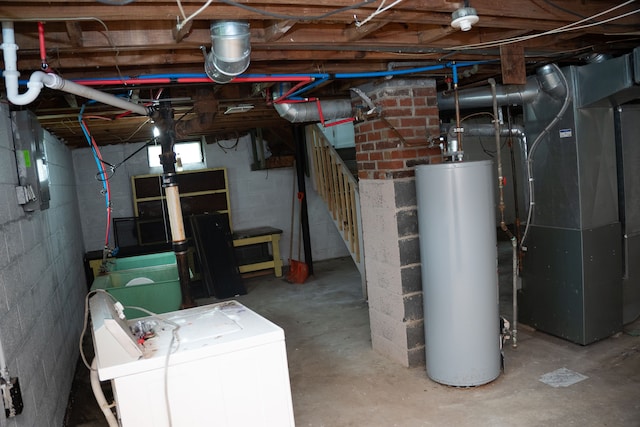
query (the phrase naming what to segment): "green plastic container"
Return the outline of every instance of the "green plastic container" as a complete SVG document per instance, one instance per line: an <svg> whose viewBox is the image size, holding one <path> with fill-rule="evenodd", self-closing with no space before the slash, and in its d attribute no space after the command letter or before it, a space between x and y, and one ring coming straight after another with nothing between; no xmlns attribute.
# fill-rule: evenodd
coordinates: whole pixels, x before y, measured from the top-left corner
<svg viewBox="0 0 640 427"><path fill-rule="evenodd" d="M121 258L109 259L107 265L108 271L115 271L164 265L170 265L168 264L176 265L176 259L175 252L172 251L166 252L144 255Z"/></svg>
<svg viewBox="0 0 640 427"><path fill-rule="evenodd" d="M126 307L131 306L141 307L153 313L164 313L179 310L181 303L181 294L177 264L172 264L113 271L95 278L92 285L91 290L104 289L125 306L125 315L129 320L150 315L147 312Z"/></svg>

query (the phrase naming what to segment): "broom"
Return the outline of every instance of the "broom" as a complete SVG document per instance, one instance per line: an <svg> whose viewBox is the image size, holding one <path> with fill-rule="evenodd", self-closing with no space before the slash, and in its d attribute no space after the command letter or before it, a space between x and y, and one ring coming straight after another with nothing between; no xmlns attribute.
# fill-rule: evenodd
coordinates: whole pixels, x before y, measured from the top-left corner
<svg viewBox="0 0 640 427"><path fill-rule="evenodd" d="M305 262L292 259L293 250L294 220L295 215L296 195L295 186L296 182L295 175L295 161L294 163L293 198L292 202L291 219L290 253L289 268L286 279L292 283L300 284L304 283L308 276L308 267ZM302 225L300 220L300 225L298 237L298 259L300 259L301 247L301 237ZM301 204L305 194L299 191L296 196L300 203L300 213L301 211Z"/></svg>

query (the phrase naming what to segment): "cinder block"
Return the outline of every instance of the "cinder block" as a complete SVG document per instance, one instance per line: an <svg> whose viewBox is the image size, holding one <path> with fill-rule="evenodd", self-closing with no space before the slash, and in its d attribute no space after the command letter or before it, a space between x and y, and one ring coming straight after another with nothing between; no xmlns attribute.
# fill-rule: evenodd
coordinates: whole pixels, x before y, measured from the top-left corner
<svg viewBox="0 0 640 427"><path fill-rule="evenodd" d="M379 311L397 322L397 319L403 319L405 316L405 304L404 297L391 291L387 288L383 288L378 286L370 286L368 292L368 298L370 310Z"/></svg>
<svg viewBox="0 0 640 427"><path fill-rule="evenodd" d="M423 292L416 292L416 293L405 295L403 297L403 321L408 322L422 321L424 316L423 299Z"/></svg>
<svg viewBox="0 0 640 427"><path fill-rule="evenodd" d="M422 277L421 273L422 267L421 265L413 265L409 266L405 266L400 269L402 289L403 294L422 291Z"/></svg>
<svg viewBox="0 0 640 427"><path fill-rule="evenodd" d="M400 179L394 180L395 206L398 208L407 208L416 207L417 205L415 178L407 178L405 179Z"/></svg>
<svg viewBox="0 0 640 427"><path fill-rule="evenodd" d="M398 225L398 236L403 237L414 236L418 234L418 210L409 208L411 209L405 209L399 210L396 214L397 221Z"/></svg>
<svg viewBox="0 0 640 427"><path fill-rule="evenodd" d="M369 311L371 330L372 337L376 335L384 338L392 342L399 348L407 348L406 335L406 328L404 322L395 318L393 318L382 312L370 306Z"/></svg>
<svg viewBox="0 0 640 427"><path fill-rule="evenodd" d="M419 239L417 237L413 237L399 240L398 244L399 248L400 260L400 264L403 266L409 265L416 264L420 263L420 250Z"/></svg>

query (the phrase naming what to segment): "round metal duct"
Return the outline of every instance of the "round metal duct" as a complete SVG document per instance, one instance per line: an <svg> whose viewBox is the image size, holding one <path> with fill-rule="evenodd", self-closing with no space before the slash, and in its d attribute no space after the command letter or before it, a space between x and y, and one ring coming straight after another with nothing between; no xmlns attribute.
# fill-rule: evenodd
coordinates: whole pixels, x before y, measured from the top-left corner
<svg viewBox="0 0 640 427"><path fill-rule="evenodd" d="M212 51L206 56L205 67L205 71L210 78L218 83L227 83L235 77L243 72L248 68L250 61L250 54L251 50L250 41L249 23L245 21L213 21L210 27L212 43Z"/></svg>

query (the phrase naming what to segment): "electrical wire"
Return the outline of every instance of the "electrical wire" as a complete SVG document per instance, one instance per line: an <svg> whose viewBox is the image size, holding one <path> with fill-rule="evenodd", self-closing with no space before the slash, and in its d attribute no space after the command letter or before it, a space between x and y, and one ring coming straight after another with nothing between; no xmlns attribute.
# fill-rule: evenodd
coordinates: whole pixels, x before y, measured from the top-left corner
<svg viewBox="0 0 640 427"><path fill-rule="evenodd" d="M218 0L222 3L240 8L263 15L275 18L302 21L306 22L311 21L320 20L331 16L340 13L359 8L369 5L378 1L379 0L365 0L355 4L330 11L323 14L312 16L291 15L275 13L259 9L231 0Z"/></svg>
<svg viewBox="0 0 640 427"><path fill-rule="evenodd" d="M382 0L380 4L376 10L368 16L365 20L361 21L357 21L357 19L355 15L354 14L354 19L356 19L356 23L355 24L358 28L362 26L378 15L390 9L403 1L404 0L397 0L393 3L385 7L383 7L385 3L386 0Z"/></svg>
<svg viewBox="0 0 640 427"><path fill-rule="evenodd" d="M564 74L556 64L552 64L558 74L562 80L563 84L566 89L566 93L563 104L558 113L550 123L541 131L532 144L527 157L526 164L528 184L529 200L529 207L527 215L526 225L522 237L520 244L521 250L526 251L527 249L525 243L533 216L533 212L535 204L534 195L533 161L533 157L537 148L546 135L549 133L550 129L558 123L564 115L570 103L572 98L570 94L567 80Z"/></svg>
<svg viewBox="0 0 640 427"><path fill-rule="evenodd" d="M640 12L640 8L635 10L600 21L594 22L589 24L581 25L585 22L594 20L594 19L612 12L635 2L637 0L628 0L626 2L594 15L564 26L551 30L536 34L518 37L509 38L495 41L478 43L452 47L443 49L448 50L469 50L479 48L497 47L503 45L515 43L549 35L578 30L604 24L615 20L624 18Z"/></svg>
<svg viewBox="0 0 640 427"><path fill-rule="evenodd" d="M109 245L110 226L111 218L111 196L109 179L108 179L101 153L84 120L83 115L86 104L83 105L78 116L78 121L88 143L92 149L98 172L97 177L101 175L102 179L97 178L97 180L102 182L105 199L107 214L107 220L105 230L104 250L106 251Z"/></svg>

